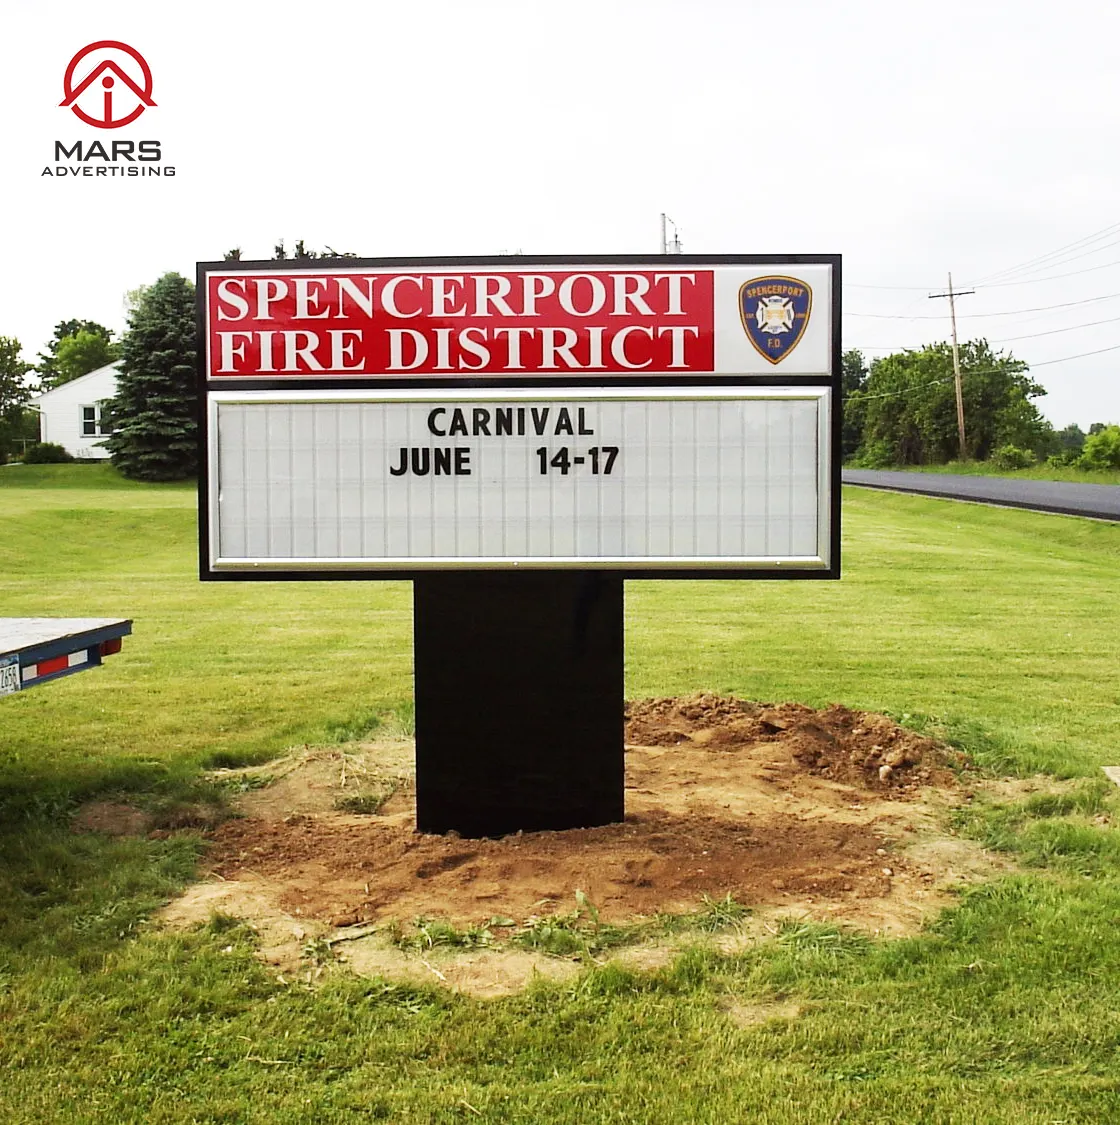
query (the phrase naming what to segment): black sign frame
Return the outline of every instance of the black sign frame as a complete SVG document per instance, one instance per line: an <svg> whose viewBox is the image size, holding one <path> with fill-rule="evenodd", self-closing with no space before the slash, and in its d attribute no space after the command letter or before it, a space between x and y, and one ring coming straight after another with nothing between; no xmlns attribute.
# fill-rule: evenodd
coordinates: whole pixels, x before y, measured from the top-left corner
<svg viewBox="0 0 1120 1125"><path fill-rule="evenodd" d="M210 564L210 446L208 401L210 391L329 391L371 389L434 390L555 388L559 391L581 387L819 387L826 384L830 389L829 510L829 566L816 568L794 567L741 568L705 567L663 569L621 564L594 568L599 573L624 579L690 580L835 580L841 578L842 315L842 259L840 254L741 254L685 255L512 255L452 257L334 258L202 262L197 264L196 293L199 348L197 363L199 477L198 485L199 577L203 581L402 581L439 573L477 575L512 572L523 568L474 568L464 565L438 569L360 570L320 569L214 570ZM510 376L414 378L386 376L360 378L330 377L273 379L225 377L210 380L207 368L208 321L207 316L208 277L211 273L238 270L255 273L300 270L313 266L316 270L501 268L509 271L538 267L625 267L824 266L831 266L830 348L831 372L827 381L816 375L765 373L721 375L695 373L624 376L606 372L590 376Z"/></svg>

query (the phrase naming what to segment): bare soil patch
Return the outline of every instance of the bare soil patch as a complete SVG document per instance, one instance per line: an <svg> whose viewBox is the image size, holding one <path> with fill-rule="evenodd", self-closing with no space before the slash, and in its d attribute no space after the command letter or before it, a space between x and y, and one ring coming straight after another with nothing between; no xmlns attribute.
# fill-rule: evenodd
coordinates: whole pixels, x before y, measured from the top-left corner
<svg viewBox="0 0 1120 1125"><path fill-rule="evenodd" d="M724 1010L733 1023L740 1028L749 1028L759 1026L772 1021L788 1021L800 1017L802 1010L801 1005L790 1001L783 1001L748 1003L738 999L731 999L724 1006Z"/></svg>
<svg viewBox="0 0 1120 1125"><path fill-rule="evenodd" d="M729 895L752 910L750 926L715 939L730 947L764 937L778 916L839 922L886 934L908 934L949 901L951 888L1006 867L975 845L945 834L944 810L971 797L973 781L961 782L961 755L880 715L834 706L819 710L792 703L762 704L711 695L638 701L627 705L627 818L611 826L475 840L417 834L411 777L412 743L396 741L311 751L253 770L223 772L243 777L249 789L237 801L241 814L210 831L209 877L164 911L168 924L193 925L217 911L248 919L260 933L263 956L285 971L311 972L308 943L343 936L334 949L357 971L440 982L484 996L521 987L533 973L564 974L573 966L537 953L507 949L405 953L385 940L388 926L426 916L466 928L572 911L577 889L593 903L603 922L623 923L667 912L686 912ZM665 943L619 955L633 964L658 964L672 952ZM370 816L347 810L377 807Z"/></svg>
<svg viewBox="0 0 1120 1125"><path fill-rule="evenodd" d="M78 810L71 822L71 830L76 833L95 832L110 836L144 836L153 828L154 818L144 811L124 802L94 801L85 804Z"/></svg>
<svg viewBox="0 0 1120 1125"><path fill-rule="evenodd" d="M153 810L143 809L123 801L91 801L82 805L71 820L71 831L78 834L92 832L118 837L135 836L164 837L186 830L209 831L227 817L219 807L184 803Z"/></svg>

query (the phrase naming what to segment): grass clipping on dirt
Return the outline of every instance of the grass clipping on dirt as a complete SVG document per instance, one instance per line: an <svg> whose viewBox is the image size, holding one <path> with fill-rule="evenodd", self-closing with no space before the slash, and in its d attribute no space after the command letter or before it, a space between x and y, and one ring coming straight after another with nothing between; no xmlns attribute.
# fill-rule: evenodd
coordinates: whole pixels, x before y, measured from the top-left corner
<svg viewBox="0 0 1120 1125"><path fill-rule="evenodd" d="M820 711L795 703L762 704L705 694L684 698L639 700L626 705L626 820L599 827L474 839L416 833L411 742L402 740L311 750L263 767L222 773L227 785L245 790L234 800L238 815L209 831L208 878L164 911L169 925L199 924L217 913L247 920L260 934L262 956L287 972L335 958L341 941L352 969L393 975L417 968L468 992L502 991L542 969L546 955L603 956L608 947L679 940L683 918L695 931L770 929L776 919L815 919L890 934L908 933L948 901L946 889L996 871L996 861L969 842L944 834L945 809L969 799L962 755L881 715L832 706Z"/></svg>

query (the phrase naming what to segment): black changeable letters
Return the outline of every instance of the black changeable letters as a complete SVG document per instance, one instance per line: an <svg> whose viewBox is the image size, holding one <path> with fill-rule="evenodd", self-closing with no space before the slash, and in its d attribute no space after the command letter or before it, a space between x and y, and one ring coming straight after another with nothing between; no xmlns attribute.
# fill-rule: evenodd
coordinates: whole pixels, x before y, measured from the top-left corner
<svg viewBox="0 0 1120 1125"><path fill-rule="evenodd" d="M400 447L396 465L390 464L389 471L391 475L397 477L410 474L418 476L435 475L471 475L470 460L470 449L466 447Z"/></svg>
<svg viewBox="0 0 1120 1125"><path fill-rule="evenodd" d="M438 437L455 436L523 436L527 434L542 436L578 435L589 436L595 432L587 423L586 407L475 407L469 408L439 406L429 412L427 422L429 432Z"/></svg>

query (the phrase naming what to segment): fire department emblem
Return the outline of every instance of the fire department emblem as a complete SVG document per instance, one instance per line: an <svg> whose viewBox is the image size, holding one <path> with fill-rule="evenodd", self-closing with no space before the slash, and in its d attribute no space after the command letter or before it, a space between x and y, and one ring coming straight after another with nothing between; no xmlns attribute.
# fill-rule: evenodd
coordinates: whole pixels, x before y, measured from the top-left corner
<svg viewBox="0 0 1120 1125"><path fill-rule="evenodd" d="M739 310L744 330L756 350L773 364L777 364L789 354L800 340L808 324L812 302L811 289L807 284L794 278L779 276L770 276L748 280L739 289Z"/></svg>

